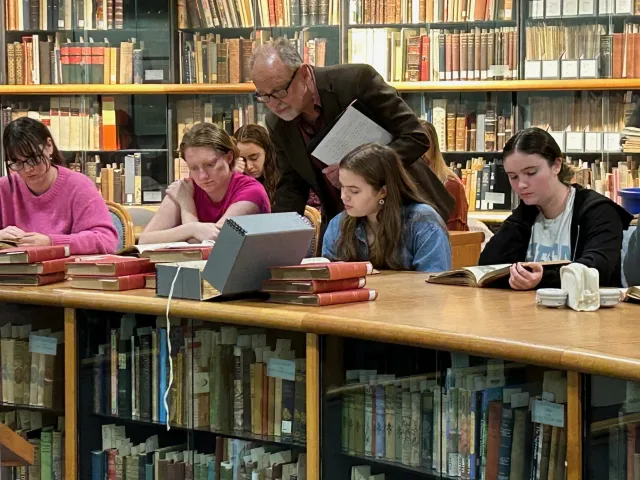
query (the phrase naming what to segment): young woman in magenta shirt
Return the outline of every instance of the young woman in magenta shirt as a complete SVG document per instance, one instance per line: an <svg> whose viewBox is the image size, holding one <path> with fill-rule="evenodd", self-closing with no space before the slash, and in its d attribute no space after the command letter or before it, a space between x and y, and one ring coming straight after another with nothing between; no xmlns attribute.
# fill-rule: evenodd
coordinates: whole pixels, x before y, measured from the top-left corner
<svg viewBox="0 0 640 480"><path fill-rule="evenodd" d="M71 254L87 254L114 253L118 243L118 236L105 203L92 181L84 175L62 167L63 158L51 136L49 129L39 121L24 116L9 123L3 132L3 145L8 176L0 178L0 240L14 241L23 246L69 245Z"/></svg>
<svg viewBox="0 0 640 480"><path fill-rule="evenodd" d="M254 178L236 172L234 167L238 154L237 148L227 132L210 123L200 123L191 128L185 135L180 146L180 152L189 169L190 178L174 182L169 187L159 209L140 236L139 243L144 244L186 241L195 243L216 239L225 220L229 217L270 212L270 202L264 187Z"/></svg>
<svg viewBox="0 0 640 480"><path fill-rule="evenodd" d="M397 155L391 148L369 143L355 149L342 159L339 166L339 178L341 186L341 197L346 210L333 218L328 225L323 241L322 256L335 261L369 261L377 268L431 272L445 271L451 269L451 251L446 226L436 211L420 195Z"/></svg>

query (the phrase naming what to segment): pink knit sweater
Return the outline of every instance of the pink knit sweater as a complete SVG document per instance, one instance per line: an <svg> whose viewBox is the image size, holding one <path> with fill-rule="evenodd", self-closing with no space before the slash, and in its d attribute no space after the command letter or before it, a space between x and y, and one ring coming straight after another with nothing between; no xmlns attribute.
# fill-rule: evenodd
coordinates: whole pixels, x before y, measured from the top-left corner
<svg viewBox="0 0 640 480"><path fill-rule="evenodd" d="M70 246L71 254L85 254L114 253L118 243L118 235L104 201L91 180L83 174L58 166L58 176L48 191L39 196L34 195L20 178L18 174L12 173L13 191L7 177L0 178L0 224L3 229L9 226L15 226L26 232L34 232L48 235L54 245L65 244Z"/></svg>

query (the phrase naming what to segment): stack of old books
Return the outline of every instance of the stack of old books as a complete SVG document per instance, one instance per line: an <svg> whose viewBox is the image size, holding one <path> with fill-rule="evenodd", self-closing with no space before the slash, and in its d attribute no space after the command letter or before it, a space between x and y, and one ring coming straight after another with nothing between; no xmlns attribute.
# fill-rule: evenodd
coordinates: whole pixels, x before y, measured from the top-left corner
<svg viewBox="0 0 640 480"><path fill-rule="evenodd" d="M0 285L40 286L63 281L65 277L65 265L73 259L69 255L69 247L65 245L55 245L51 246L17 247L0 250Z"/></svg>
<svg viewBox="0 0 640 480"><path fill-rule="evenodd" d="M101 255L81 258L72 263L68 263L66 270L73 288L97 290L121 291L145 288L147 275L154 272L154 265L149 259L114 255Z"/></svg>
<svg viewBox="0 0 640 480"><path fill-rule="evenodd" d="M262 291L270 294L269 302L279 303L318 306L322 306L371 301L377 299L377 293L374 289L365 288L367 275L373 274L373 265L369 262L324 262L322 263L309 263L301 265L271 268L271 278L264 283Z"/></svg>

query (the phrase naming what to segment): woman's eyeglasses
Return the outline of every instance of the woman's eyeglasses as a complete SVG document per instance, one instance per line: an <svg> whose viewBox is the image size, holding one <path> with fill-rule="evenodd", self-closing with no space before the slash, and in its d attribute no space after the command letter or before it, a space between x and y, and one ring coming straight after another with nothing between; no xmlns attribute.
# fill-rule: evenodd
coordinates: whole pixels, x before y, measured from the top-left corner
<svg viewBox="0 0 640 480"><path fill-rule="evenodd" d="M9 169L16 172L20 171L24 169L25 164L31 167L35 167L39 165L43 162L44 158L42 155L37 157L29 157L24 160L20 161L14 161L10 160L6 162Z"/></svg>

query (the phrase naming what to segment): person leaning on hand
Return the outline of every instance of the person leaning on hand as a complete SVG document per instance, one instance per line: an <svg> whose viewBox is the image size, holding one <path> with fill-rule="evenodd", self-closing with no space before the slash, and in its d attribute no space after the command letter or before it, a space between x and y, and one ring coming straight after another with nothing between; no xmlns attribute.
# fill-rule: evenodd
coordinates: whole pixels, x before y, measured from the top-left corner
<svg viewBox="0 0 640 480"><path fill-rule="evenodd" d="M302 215L311 189L316 193L322 203L323 225L343 210L339 187L338 164L327 166L311 156L307 149L308 144L329 126L357 98L380 125L394 136L390 146L398 155L425 198L432 203L440 216L447 220L454 202L445 188L424 162L416 162L429 148L428 138L411 109L371 66L355 64L326 67L314 67L303 63L296 49L288 40L280 38L255 48L250 61L252 78L256 88L256 100L265 104L270 111L267 115L266 122L275 149L281 179L276 190L274 211L296 211Z"/></svg>

